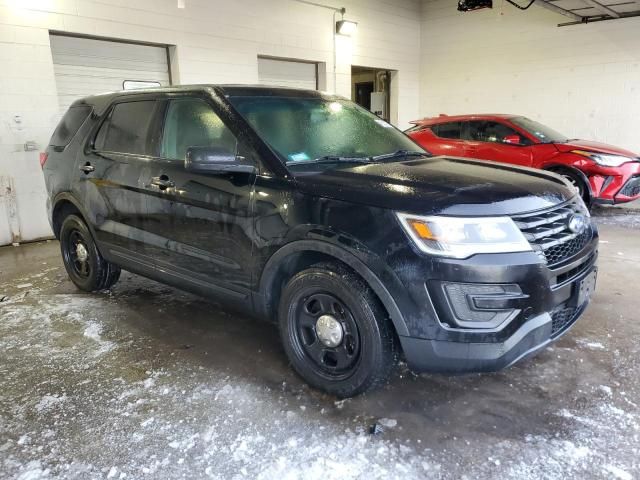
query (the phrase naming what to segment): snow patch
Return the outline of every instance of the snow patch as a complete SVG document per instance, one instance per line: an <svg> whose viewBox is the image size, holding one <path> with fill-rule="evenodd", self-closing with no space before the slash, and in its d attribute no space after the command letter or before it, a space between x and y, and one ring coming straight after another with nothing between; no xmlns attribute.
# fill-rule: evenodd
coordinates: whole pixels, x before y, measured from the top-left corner
<svg viewBox="0 0 640 480"><path fill-rule="evenodd" d="M67 397L65 393L62 395L47 395L43 396L39 402L35 406L36 412L40 413L48 411L54 408L62 402L66 401Z"/></svg>
<svg viewBox="0 0 640 480"><path fill-rule="evenodd" d="M604 469L607 473L610 473L614 477L620 480L632 480L633 478L631 474L620 468L612 465L608 465L604 467Z"/></svg>

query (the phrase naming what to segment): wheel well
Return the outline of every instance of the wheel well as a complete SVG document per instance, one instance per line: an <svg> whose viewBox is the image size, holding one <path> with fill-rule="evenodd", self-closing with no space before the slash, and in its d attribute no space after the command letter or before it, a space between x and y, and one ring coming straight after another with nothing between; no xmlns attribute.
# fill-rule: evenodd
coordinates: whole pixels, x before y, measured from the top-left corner
<svg viewBox="0 0 640 480"><path fill-rule="evenodd" d="M555 173L565 173L570 174L577 178L580 181L584 183L585 188L584 192L583 199L588 206L590 206L594 195L592 190L591 185L587 177L583 172L576 168L566 165L551 165L544 168L546 170Z"/></svg>
<svg viewBox="0 0 640 480"><path fill-rule="evenodd" d="M309 250L304 250L289 254L279 265L276 271L271 277L270 281L264 286L264 304L265 312L269 318L276 319L278 307L283 289L287 282L296 274L316 264L328 262L338 264L360 278L371 290L385 312L388 320L391 324L396 341L400 344L397 330L387 308L382 300L366 279L353 268L343 261L332 255L321 252Z"/></svg>
<svg viewBox="0 0 640 480"><path fill-rule="evenodd" d="M276 314L282 291L286 283L297 273L315 264L323 262L334 262L339 263L347 268L348 266L333 256L321 252L309 251L300 251L288 255L279 265L276 271L272 276L271 280L265 287L265 306L269 317L274 318Z"/></svg>
<svg viewBox="0 0 640 480"><path fill-rule="evenodd" d="M59 238L60 231L65 218L71 214L78 215L79 217L84 219L81 213L77 207L71 202L67 200L62 200L56 204L53 211L52 218L53 231L56 238L60 239Z"/></svg>

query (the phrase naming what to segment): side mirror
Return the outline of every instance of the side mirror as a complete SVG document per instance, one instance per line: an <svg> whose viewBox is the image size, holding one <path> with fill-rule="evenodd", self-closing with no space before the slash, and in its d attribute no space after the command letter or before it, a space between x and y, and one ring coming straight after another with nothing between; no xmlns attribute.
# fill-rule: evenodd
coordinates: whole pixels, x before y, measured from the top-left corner
<svg viewBox="0 0 640 480"><path fill-rule="evenodd" d="M186 152L185 165L185 169L189 171L203 173L255 173L255 167L246 163L242 163L242 158L231 152L223 148L217 147L189 147Z"/></svg>
<svg viewBox="0 0 640 480"><path fill-rule="evenodd" d="M515 134L511 134L513 135L508 135L503 138L503 143L515 145L521 145L522 143L522 139L519 135Z"/></svg>

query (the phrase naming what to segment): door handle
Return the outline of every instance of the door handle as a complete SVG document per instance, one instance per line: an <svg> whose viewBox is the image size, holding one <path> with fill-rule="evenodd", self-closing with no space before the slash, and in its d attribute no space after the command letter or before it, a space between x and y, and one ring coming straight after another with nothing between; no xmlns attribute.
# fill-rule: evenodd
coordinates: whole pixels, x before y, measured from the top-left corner
<svg viewBox="0 0 640 480"><path fill-rule="evenodd" d="M94 171L95 171L95 167L91 165L91 164L87 162L88 163L78 168L86 174L88 174Z"/></svg>
<svg viewBox="0 0 640 480"><path fill-rule="evenodd" d="M166 175L161 175L163 176L156 177L152 177L151 184L151 185L156 186L161 190L166 190L166 189L175 187L175 183L169 179Z"/></svg>

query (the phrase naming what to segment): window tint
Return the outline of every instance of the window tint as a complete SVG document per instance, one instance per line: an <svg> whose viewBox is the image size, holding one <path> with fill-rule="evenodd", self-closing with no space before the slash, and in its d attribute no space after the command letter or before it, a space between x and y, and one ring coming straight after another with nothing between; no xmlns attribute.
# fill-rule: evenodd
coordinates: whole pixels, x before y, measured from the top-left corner
<svg viewBox="0 0 640 480"><path fill-rule="evenodd" d="M450 123L445 123L434 125L431 128L435 135L441 138L456 139L461 139L461 130L462 122L448 122Z"/></svg>
<svg viewBox="0 0 640 480"><path fill-rule="evenodd" d="M56 128L50 141L50 145L58 147L63 147L69 144L71 140L75 135L92 110L92 108L88 106L78 106L69 108Z"/></svg>
<svg viewBox="0 0 640 480"><path fill-rule="evenodd" d="M170 100L165 120L164 133L161 150L161 156L165 158L182 159L186 158L186 152L189 147L217 147L226 152L234 154L237 146L235 137L209 105L205 101L194 98Z"/></svg>
<svg viewBox="0 0 640 480"><path fill-rule="evenodd" d="M472 121L468 123L468 129L466 134L467 140L495 143L506 143L504 137L516 135L520 137L522 144L530 144L530 141L511 128L501 123L490 121Z"/></svg>
<svg viewBox="0 0 640 480"><path fill-rule="evenodd" d="M129 102L116 104L107 120L103 123L96 138L95 145L96 149L106 151L145 155L154 155L149 136L149 132L156 105L156 100Z"/></svg>

